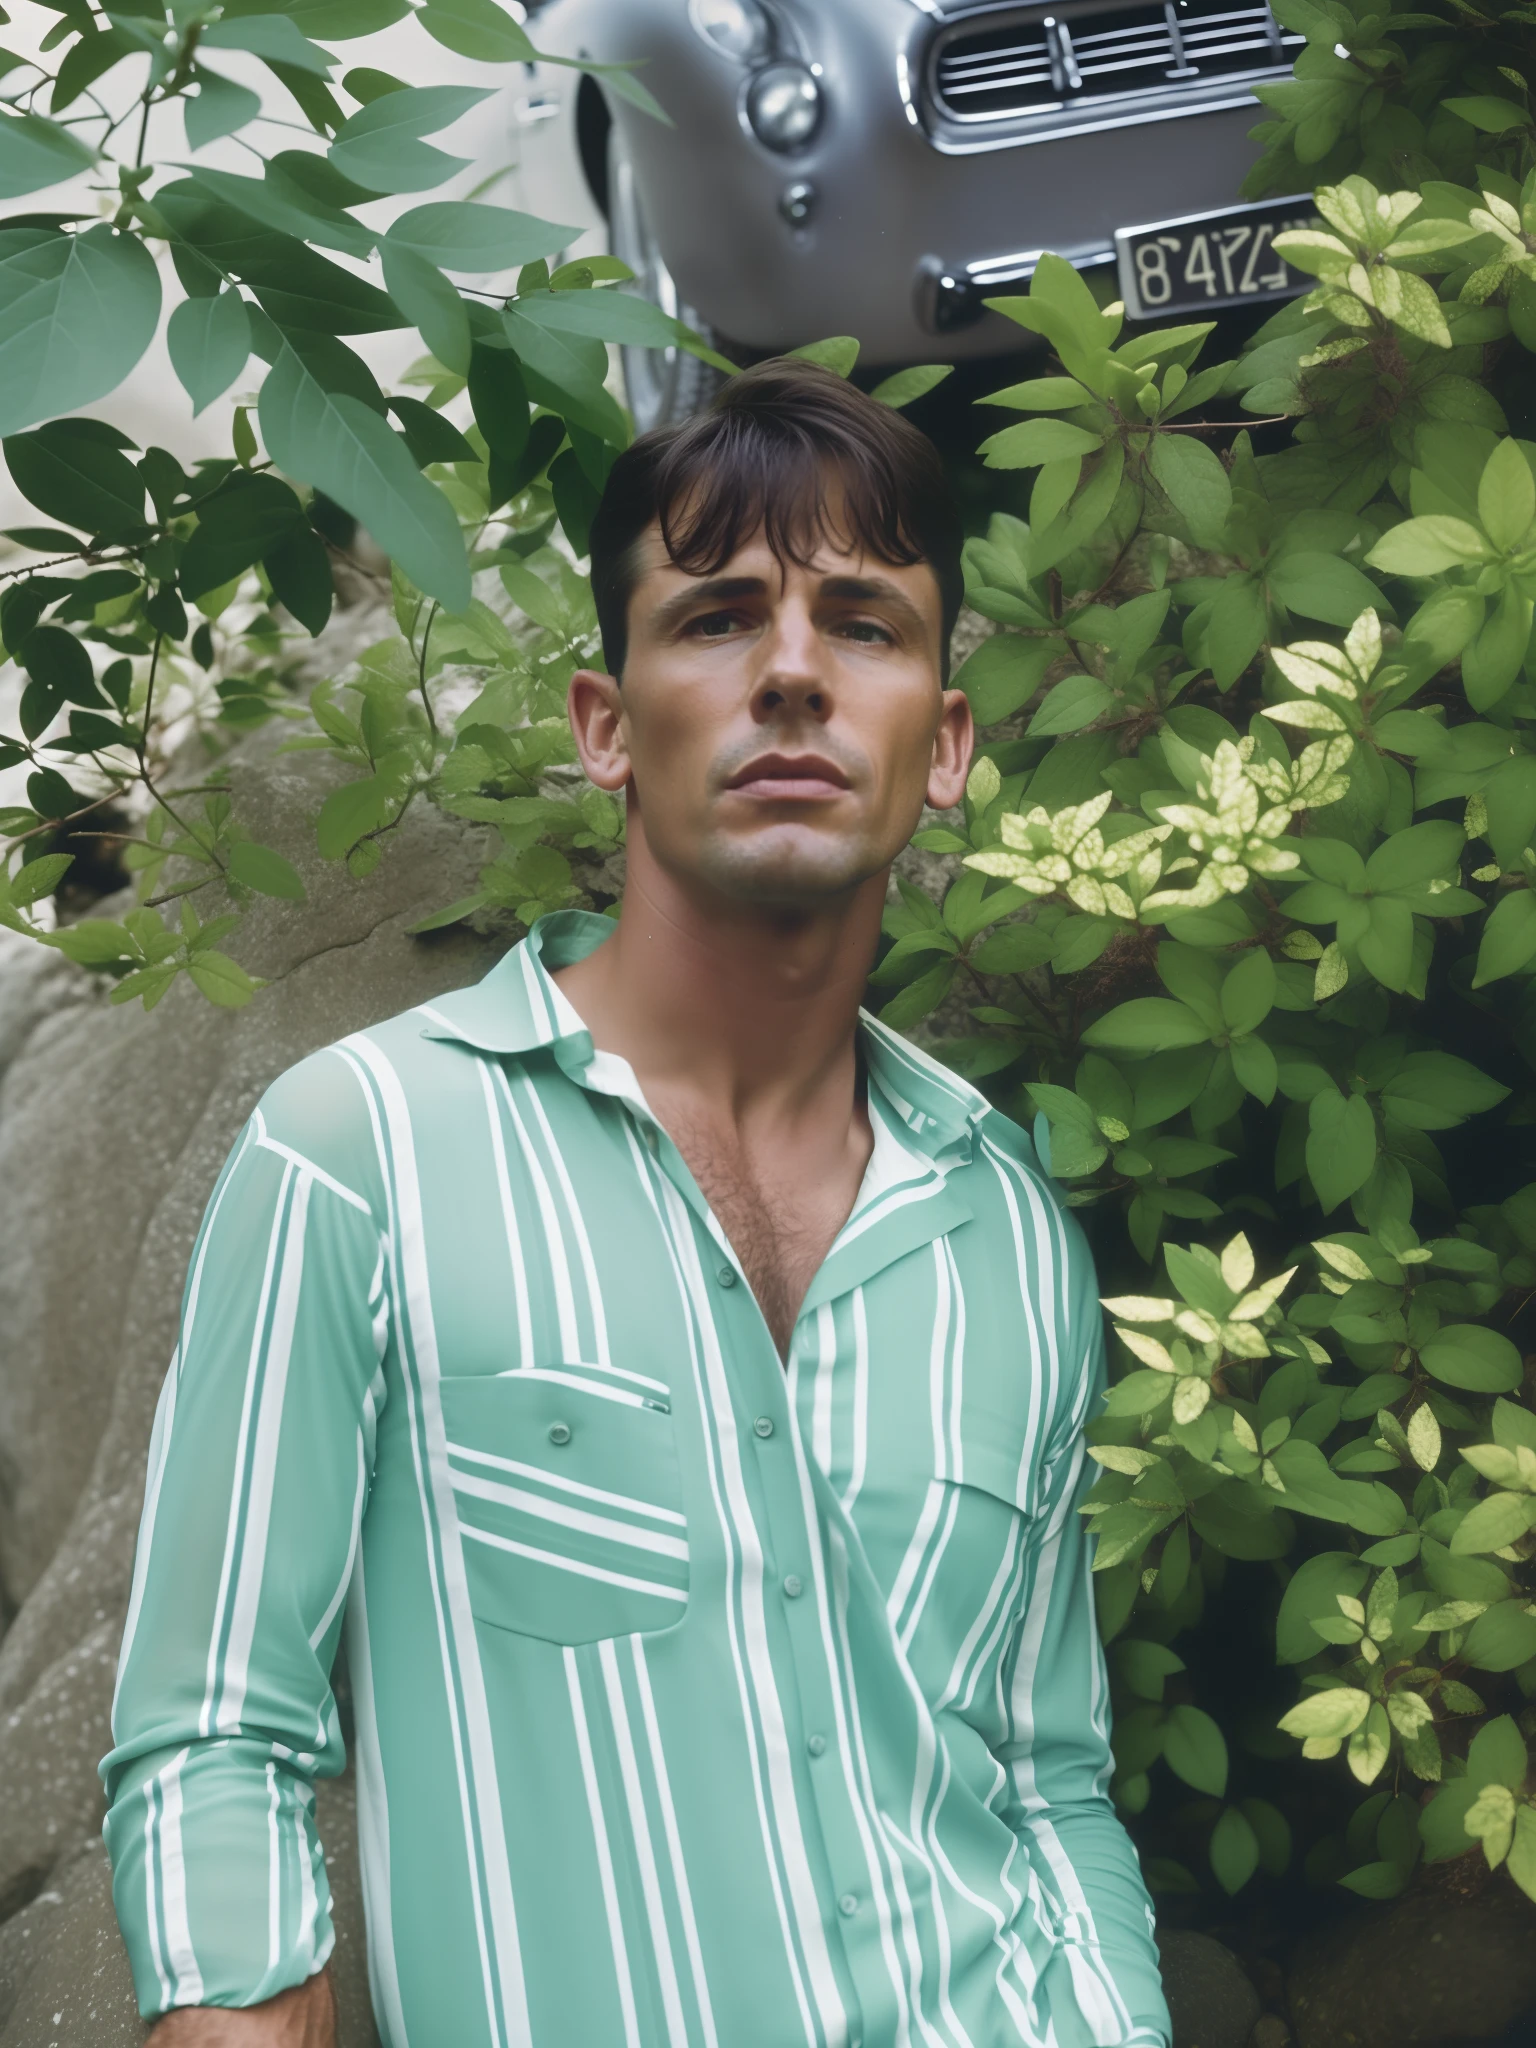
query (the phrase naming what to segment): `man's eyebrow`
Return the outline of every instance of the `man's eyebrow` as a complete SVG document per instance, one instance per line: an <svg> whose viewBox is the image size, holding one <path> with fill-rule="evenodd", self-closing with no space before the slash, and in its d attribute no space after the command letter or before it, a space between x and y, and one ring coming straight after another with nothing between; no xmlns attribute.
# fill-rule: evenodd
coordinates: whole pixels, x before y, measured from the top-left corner
<svg viewBox="0 0 1536 2048"><path fill-rule="evenodd" d="M920 625L924 623L922 611L900 586L885 578L847 575L835 575L822 580L819 595L837 600L860 602L876 602Z"/></svg>
<svg viewBox="0 0 1536 2048"><path fill-rule="evenodd" d="M736 599L763 594L768 586L763 578L747 576L719 576L690 583L658 604L651 615L651 624L664 633L702 604L727 602Z"/></svg>

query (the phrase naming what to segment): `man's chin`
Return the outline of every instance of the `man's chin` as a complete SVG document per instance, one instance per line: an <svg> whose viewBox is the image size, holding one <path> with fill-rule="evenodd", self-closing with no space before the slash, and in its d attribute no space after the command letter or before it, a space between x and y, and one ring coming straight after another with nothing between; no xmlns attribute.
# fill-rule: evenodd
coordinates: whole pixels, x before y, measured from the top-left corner
<svg viewBox="0 0 1536 2048"><path fill-rule="evenodd" d="M866 846L800 828L775 828L707 849L700 876L725 896L756 907L813 910L846 898L890 863Z"/></svg>

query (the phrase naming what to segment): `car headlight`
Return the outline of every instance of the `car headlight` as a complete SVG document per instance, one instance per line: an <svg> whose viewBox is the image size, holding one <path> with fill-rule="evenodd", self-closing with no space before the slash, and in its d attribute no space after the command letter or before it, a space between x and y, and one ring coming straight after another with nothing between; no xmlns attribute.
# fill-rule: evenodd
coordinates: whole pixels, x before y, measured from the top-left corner
<svg viewBox="0 0 1536 2048"><path fill-rule="evenodd" d="M765 145L778 151L792 151L809 143L819 124L822 111L821 88L810 69L798 63L782 62L767 66L754 77L747 94L747 112L753 131Z"/></svg>
<svg viewBox="0 0 1536 2048"><path fill-rule="evenodd" d="M697 32L720 52L744 64L758 63L768 54L772 40L771 22L757 0L690 0L690 17Z"/></svg>

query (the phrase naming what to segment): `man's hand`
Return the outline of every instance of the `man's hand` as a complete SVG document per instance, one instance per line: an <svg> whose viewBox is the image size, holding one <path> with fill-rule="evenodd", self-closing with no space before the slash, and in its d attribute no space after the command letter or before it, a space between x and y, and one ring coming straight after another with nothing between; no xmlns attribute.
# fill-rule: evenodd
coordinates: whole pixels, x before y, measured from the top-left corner
<svg viewBox="0 0 1536 2048"><path fill-rule="evenodd" d="M313 1978L257 2006L244 2009L202 2007L180 2009L163 2018L150 2034L147 2048L336 2048L336 2014L329 1967Z"/></svg>

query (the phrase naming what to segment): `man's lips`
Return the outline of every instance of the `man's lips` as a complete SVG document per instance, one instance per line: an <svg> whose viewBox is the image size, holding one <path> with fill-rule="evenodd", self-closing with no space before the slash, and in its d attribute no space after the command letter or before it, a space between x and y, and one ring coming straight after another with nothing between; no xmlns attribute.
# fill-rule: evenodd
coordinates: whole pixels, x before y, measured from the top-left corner
<svg viewBox="0 0 1536 2048"><path fill-rule="evenodd" d="M770 753L755 758L730 778L726 788L756 800L801 801L831 798L846 793L850 787L849 779L843 770L823 756Z"/></svg>

